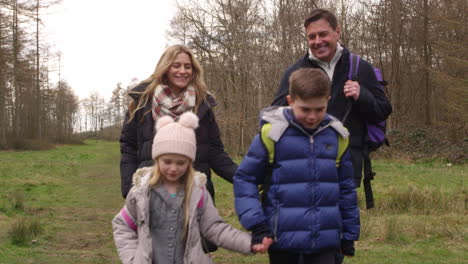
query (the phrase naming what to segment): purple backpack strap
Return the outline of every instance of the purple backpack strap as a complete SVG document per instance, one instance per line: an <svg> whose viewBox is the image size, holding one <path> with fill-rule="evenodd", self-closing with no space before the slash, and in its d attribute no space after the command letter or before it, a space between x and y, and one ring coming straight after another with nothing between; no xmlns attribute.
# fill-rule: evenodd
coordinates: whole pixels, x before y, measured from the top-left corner
<svg viewBox="0 0 468 264"><path fill-rule="evenodd" d="M204 198L205 192L203 187L201 187L202 191L202 194L197 206L198 209L202 209L204 205Z"/></svg>
<svg viewBox="0 0 468 264"><path fill-rule="evenodd" d="M360 62L360 56L352 53L350 51L349 58L349 67L348 80L358 81L358 74Z"/></svg>
<svg viewBox="0 0 468 264"><path fill-rule="evenodd" d="M137 232L138 228L133 219L128 213L125 207L121 209L120 213L127 224L133 231Z"/></svg>

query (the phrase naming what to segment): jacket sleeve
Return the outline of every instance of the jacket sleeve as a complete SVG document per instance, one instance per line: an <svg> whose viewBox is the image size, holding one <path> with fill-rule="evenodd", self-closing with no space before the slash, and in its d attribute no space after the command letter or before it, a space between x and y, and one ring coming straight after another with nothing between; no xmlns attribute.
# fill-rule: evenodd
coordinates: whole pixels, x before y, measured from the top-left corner
<svg viewBox="0 0 468 264"><path fill-rule="evenodd" d="M137 229L137 225L135 219L137 219L135 201L130 191L126 201L126 204L116 216L112 220L113 235L119 256L123 264L132 264L134 259L137 248L138 240Z"/></svg>
<svg viewBox="0 0 468 264"><path fill-rule="evenodd" d="M359 79L360 91L360 95L357 101L359 108L360 114L366 117L366 120L373 122L380 122L388 118L392 111L392 107L389 100L385 94L384 90L380 88L376 77L371 65L365 60L361 60L360 68L358 73Z"/></svg>
<svg viewBox="0 0 468 264"><path fill-rule="evenodd" d="M234 184L235 206L237 214L241 223L246 229L250 230L254 227L267 222L260 200L258 185L263 183L265 170L268 163L268 155L258 133L254 138L248 152L242 161L234 177Z"/></svg>
<svg viewBox="0 0 468 264"><path fill-rule="evenodd" d="M251 253L251 235L243 231L237 229L231 225L225 222L219 214L213 203L211 196L207 193L205 187L202 191L206 192L204 196L205 197L204 208L199 222L200 226L200 231L203 236L210 241L223 248L245 254Z"/></svg>
<svg viewBox="0 0 468 264"><path fill-rule="evenodd" d="M292 73L296 70L302 67L308 67L304 64L304 60L308 57L307 53L306 56L302 58L301 58L292 65L290 66L285 70L281 80L280 83L279 87L275 95L275 97L271 105L272 106L286 106L288 105L286 97L289 93L289 78Z"/></svg>
<svg viewBox="0 0 468 264"><path fill-rule="evenodd" d="M209 110L207 114L209 115L210 124L209 135L210 148L209 155L209 160L210 166L214 171L218 175L227 181L231 183L233 182L233 176L239 166L235 163L233 161L225 151L224 146L221 140L219 128L216 121L213 111Z"/></svg>
<svg viewBox="0 0 468 264"><path fill-rule="evenodd" d="M359 208L357 203L357 199L356 190L354 186L353 173L353 169L349 149L344 153L338 171L340 182L339 205L341 213L343 224L343 228L342 239L347 240L353 240L351 241L359 240L360 228L360 215Z"/></svg>
<svg viewBox="0 0 468 264"><path fill-rule="evenodd" d="M274 106L286 106L287 104L286 96L288 95L289 91L289 77L291 74L291 69L288 68L283 75L282 79L281 79L279 87L275 95L275 97L271 105Z"/></svg>
<svg viewBox="0 0 468 264"><path fill-rule="evenodd" d="M121 189L122 195L125 199L127 195L132 186L132 176L138 167L137 144L137 124L136 117L130 122L128 122L130 113L127 110L125 117L125 119L121 133L120 140L120 146L121 158L120 163L121 185Z"/></svg>

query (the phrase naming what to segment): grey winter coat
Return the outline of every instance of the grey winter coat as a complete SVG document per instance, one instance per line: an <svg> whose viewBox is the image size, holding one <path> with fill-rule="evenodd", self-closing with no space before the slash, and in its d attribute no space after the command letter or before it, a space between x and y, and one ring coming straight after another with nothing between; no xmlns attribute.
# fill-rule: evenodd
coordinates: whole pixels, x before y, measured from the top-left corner
<svg viewBox="0 0 468 264"><path fill-rule="evenodd" d="M204 237L221 247L231 250L246 254L251 253L251 236L247 233L239 230L226 223L219 215L217 210L214 206L211 197L206 190L205 186L206 182L206 176L202 173L196 172L194 176L194 185L190 199L190 211L189 228L186 243L186 247L184 255L184 263L189 264L203 264L213 263L210 257L203 252L200 230ZM124 264L152 264L152 243L157 243L157 241L152 241L149 226L149 210L150 190L148 185L148 181L152 173L152 167L146 167L136 171L133 177L133 183L134 185L127 196L125 205L112 221L114 239L120 258ZM200 213L196 212L199 201L203 197L203 206ZM200 217L199 221L197 218L197 213Z"/></svg>

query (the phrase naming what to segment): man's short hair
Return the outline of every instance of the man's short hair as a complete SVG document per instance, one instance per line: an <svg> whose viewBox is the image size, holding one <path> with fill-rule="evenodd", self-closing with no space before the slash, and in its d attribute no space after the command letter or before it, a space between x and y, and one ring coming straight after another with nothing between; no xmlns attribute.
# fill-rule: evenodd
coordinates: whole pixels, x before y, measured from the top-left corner
<svg viewBox="0 0 468 264"><path fill-rule="evenodd" d="M292 99L301 98L299 99L306 100L312 98L324 97L328 97L330 94L330 81L328 77L321 69L313 68L300 68L292 73L289 78L289 94Z"/></svg>
<svg viewBox="0 0 468 264"><path fill-rule="evenodd" d="M333 30L337 30L338 22L336 17L335 14L328 10L319 8L312 10L312 11L306 18L304 22L304 27L307 28L310 23L317 21L320 19L325 19L330 25Z"/></svg>

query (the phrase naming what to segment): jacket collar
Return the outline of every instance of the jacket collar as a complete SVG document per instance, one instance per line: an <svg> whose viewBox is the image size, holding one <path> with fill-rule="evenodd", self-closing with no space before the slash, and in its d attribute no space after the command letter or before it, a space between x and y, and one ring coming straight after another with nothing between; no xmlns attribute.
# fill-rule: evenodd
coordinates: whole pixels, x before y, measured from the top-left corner
<svg viewBox="0 0 468 264"><path fill-rule="evenodd" d="M343 47L338 43L337 44L336 51L334 55L334 56L330 62L326 62L319 59L315 57L309 48L309 59L313 61L324 70L327 74L330 80L332 81L335 68L342 55L343 51Z"/></svg>
<svg viewBox="0 0 468 264"><path fill-rule="evenodd" d="M294 120L294 116L291 107L269 107L262 111L260 119L260 123L261 127L264 123L270 123L272 127L268 135L273 141L277 142L282 135L290 125L294 126L302 131L306 134L310 136L303 127ZM349 132L338 119L326 113L324 120L319 125L317 130L314 135L318 133L328 127L332 127L338 133L345 138L349 136Z"/></svg>

